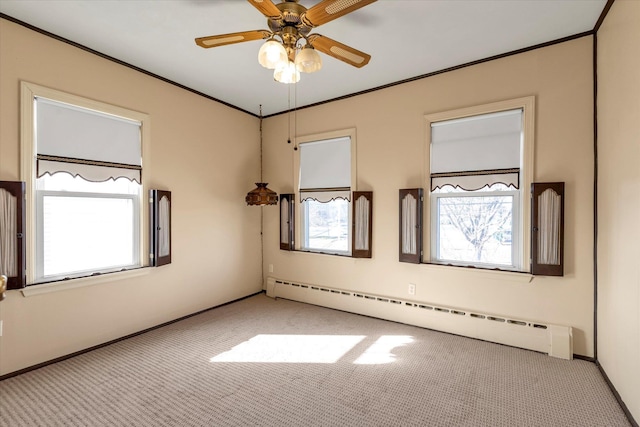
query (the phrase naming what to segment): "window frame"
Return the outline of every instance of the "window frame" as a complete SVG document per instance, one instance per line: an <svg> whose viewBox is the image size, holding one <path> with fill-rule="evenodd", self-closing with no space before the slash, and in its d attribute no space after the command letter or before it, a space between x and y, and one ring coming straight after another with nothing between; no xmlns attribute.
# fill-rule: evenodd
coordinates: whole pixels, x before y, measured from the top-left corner
<svg viewBox="0 0 640 427"><path fill-rule="evenodd" d="M450 198L457 198L490 197L494 196L499 197L513 197L512 224L512 238L511 253L512 261L520 260L520 253L522 249L521 241L521 233L514 233L513 230L520 230L519 223L521 216L519 210L521 206L520 199L522 195L521 190L514 190L497 190L457 192L445 193L437 193L431 192L431 201L430 205L431 213L430 218L435 219L430 225L431 230L430 251L432 258L431 262L437 264L441 264L466 267L473 266L481 268L500 269L515 271L519 271L517 266L514 261L511 265L478 262L468 263L470 262L444 259L439 258L437 244L439 240L439 228L436 220L437 216L438 204L439 199Z"/></svg>
<svg viewBox="0 0 640 427"><path fill-rule="evenodd" d="M430 180L431 150L431 124L437 122L517 109L522 109L522 137L520 154L519 193L519 209L517 221L519 225L517 232L519 241L519 259L514 261L514 269L504 269L522 272L530 272L531 244L531 215L531 199L529 195L529 190L533 182L534 164L535 130L535 95L479 105L425 115L425 137L423 175L423 182L428 184ZM422 263L442 264L434 260L432 228L433 227L432 198L431 185L427 186L429 193L424 199L424 221L423 240L430 243L424 246ZM466 262L458 265L466 267L485 267L476 263Z"/></svg>
<svg viewBox="0 0 640 427"><path fill-rule="evenodd" d="M26 276L27 286L44 284L46 281L37 281L36 274L37 253L37 235L36 235L38 220L36 216L37 191L36 184L36 158L37 150L35 138L36 133L35 110L35 98L40 97L140 122L140 134L142 162L141 185L139 204L139 209L136 220L138 227L137 239L138 243L137 253L138 264L134 268L145 267L149 265L148 259L149 245L147 236L149 224L149 204L145 202L148 192L148 180L151 171L149 166L150 150L150 115L50 88L21 80L20 89L21 111L21 135L20 140L21 178L26 184L26 222L25 226L26 236ZM85 279L92 274L88 274L76 278Z"/></svg>
<svg viewBox="0 0 640 427"><path fill-rule="evenodd" d="M295 146L293 163L294 181L294 190L296 194L300 194L300 150L299 148L301 144L346 137L350 138L351 186L350 188L351 198L353 198L353 192L357 190L357 166L356 155L357 149L356 132L355 128L345 129L301 136L295 138ZM309 249L304 247L304 234L302 230L306 223L304 220L307 210L304 202L299 199L300 209L294 209L295 220L294 241L295 250L313 253L326 254L340 256L347 256L351 257L353 253L352 240L352 220L353 200L349 200L348 212L347 233L348 251L332 251Z"/></svg>
<svg viewBox="0 0 640 427"><path fill-rule="evenodd" d="M134 236L140 234L139 211L140 213L141 198L133 194L109 193L97 193L49 190L36 190L35 199L36 212L43 207L45 197L91 198L108 199L131 200L134 214L133 230ZM43 227L44 216L36 216L36 244L35 246L36 268L35 272L44 272L44 246L42 240L44 233L44 225ZM92 270L82 270L75 272L69 272L57 275L52 275L39 277L35 277L35 284L53 282L70 278L82 277L96 273ZM126 269L136 268L140 266L140 261L139 256L140 252L139 247L141 242L134 239L133 246L134 263L130 265L114 267L110 269L107 268L99 270L101 274Z"/></svg>

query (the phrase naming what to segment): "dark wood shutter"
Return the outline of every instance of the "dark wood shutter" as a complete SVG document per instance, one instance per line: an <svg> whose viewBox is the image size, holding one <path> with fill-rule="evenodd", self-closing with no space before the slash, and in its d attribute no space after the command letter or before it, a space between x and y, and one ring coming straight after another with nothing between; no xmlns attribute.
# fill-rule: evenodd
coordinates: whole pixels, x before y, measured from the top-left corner
<svg viewBox="0 0 640 427"><path fill-rule="evenodd" d="M150 222L151 226L150 235L150 266L160 266L172 263L171 262L171 192L160 190L150 190L150 200L151 204L150 209Z"/></svg>
<svg viewBox="0 0 640 427"><path fill-rule="evenodd" d="M423 214L423 188L415 188L413 189L403 189L399 190L399 261L420 264L423 250Z"/></svg>
<svg viewBox="0 0 640 427"><path fill-rule="evenodd" d="M557 182L553 183L533 183L531 188L532 196L531 213L532 217L531 244L531 273L535 275L563 276L564 252L564 182Z"/></svg>
<svg viewBox="0 0 640 427"><path fill-rule="evenodd" d="M354 191L352 198L352 257L357 258L372 258L372 218L373 192L369 191Z"/></svg>
<svg viewBox="0 0 640 427"><path fill-rule="evenodd" d="M4 274L8 278L7 285L7 289L18 289L26 287L26 241L24 229L26 222L26 213L25 208L26 204L25 193L26 185L24 182L10 181L0 181L0 188L15 198L15 212L11 213L9 221L15 221L15 235L11 238L15 239L15 265L15 274L10 275L0 270L0 274ZM8 256L2 252L0 256ZM8 214L3 211L1 215Z"/></svg>
<svg viewBox="0 0 640 427"><path fill-rule="evenodd" d="M291 251L295 249L294 234L295 194L280 194L280 249Z"/></svg>

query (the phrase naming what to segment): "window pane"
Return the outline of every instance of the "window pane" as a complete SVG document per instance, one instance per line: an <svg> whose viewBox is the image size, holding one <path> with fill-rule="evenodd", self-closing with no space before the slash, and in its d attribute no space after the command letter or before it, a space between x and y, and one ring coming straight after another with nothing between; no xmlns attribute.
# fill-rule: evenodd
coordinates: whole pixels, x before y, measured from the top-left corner
<svg viewBox="0 0 640 427"><path fill-rule="evenodd" d="M132 198L112 198L57 196L44 195L42 204L43 224L43 277L80 272L106 270L111 268L129 266L137 264L134 226L135 208Z"/></svg>
<svg viewBox="0 0 640 427"><path fill-rule="evenodd" d="M442 261L457 261L473 263L504 265L513 265L512 239L513 227L512 215L513 209L513 196L468 196L464 197L437 197L437 260Z"/></svg>
<svg viewBox="0 0 640 427"><path fill-rule="evenodd" d="M332 252L348 252L349 248L349 201L341 199L337 199L329 202L323 203L312 200L305 201L305 249L320 250L324 250Z"/></svg>

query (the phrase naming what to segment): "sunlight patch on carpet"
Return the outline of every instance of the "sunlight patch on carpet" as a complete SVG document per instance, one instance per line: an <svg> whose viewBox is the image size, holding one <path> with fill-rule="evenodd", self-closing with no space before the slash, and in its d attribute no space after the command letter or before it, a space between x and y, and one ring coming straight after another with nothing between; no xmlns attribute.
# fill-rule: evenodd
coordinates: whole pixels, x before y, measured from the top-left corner
<svg viewBox="0 0 640 427"><path fill-rule="evenodd" d="M366 336L354 335L282 335L260 334L234 347L230 350L211 358L209 362L281 363L335 363L350 350L363 340Z"/></svg>

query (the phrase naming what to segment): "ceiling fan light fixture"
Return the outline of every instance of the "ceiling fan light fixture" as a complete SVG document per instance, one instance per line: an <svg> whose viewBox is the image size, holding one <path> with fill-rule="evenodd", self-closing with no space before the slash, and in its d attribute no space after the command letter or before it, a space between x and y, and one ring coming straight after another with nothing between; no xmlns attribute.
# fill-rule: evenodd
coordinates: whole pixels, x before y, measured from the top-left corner
<svg viewBox="0 0 640 427"><path fill-rule="evenodd" d="M288 62L288 59L286 50L282 44L272 38L263 44L260 49L258 55L258 62L264 67L268 69L275 69L282 64Z"/></svg>
<svg viewBox="0 0 640 427"><path fill-rule="evenodd" d="M322 60L319 54L310 46L305 46L296 56L295 60L295 64L298 71L308 73L312 73L318 71L322 68Z"/></svg>
<svg viewBox="0 0 640 427"><path fill-rule="evenodd" d="M300 79L300 73L294 63L288 60L286 63L280 65L275 69L274 74L274 79L280 83L289 84L297 83Z"/></svg>
<svg viewBox="0 0 640 427"><path fill-rule="evenodd" d="M287 84L297 83L300 79L300 72L311 73L318 71L322 68L322 60L317 51L326 54L355 67L360 68L368 64L372 56L319 34L309 34L314 28L355 11L376 1L377 0L318 0L316 4L308 8L300 4L300 0L278 0L277 4L272 0L248 0L266 18L269 30L263 29L200 37L195 39L196 44L204 48L209 48L256 40L266 40L259 49L258 60L263 67L274 70L274 80Z"/></svg>

